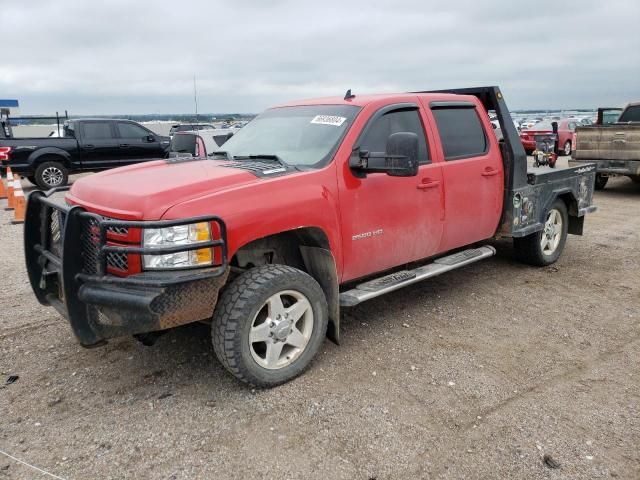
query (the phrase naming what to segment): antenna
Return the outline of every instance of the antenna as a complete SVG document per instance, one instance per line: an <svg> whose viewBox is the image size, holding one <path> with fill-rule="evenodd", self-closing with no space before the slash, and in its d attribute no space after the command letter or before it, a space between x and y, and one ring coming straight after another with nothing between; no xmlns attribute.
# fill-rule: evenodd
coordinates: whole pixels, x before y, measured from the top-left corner
<svg viewBox="0 0 640 480"><path fill-rule="evenodd" d="M195 112L196 122L198 122L198 110L197 93L196 78L195 74L193 78L194 92L194 96Z"/></svg>

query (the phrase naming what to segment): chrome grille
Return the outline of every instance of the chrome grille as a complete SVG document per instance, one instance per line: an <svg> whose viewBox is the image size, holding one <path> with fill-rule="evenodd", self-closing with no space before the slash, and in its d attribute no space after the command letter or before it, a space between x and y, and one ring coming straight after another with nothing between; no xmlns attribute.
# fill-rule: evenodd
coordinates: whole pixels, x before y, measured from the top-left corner
<svg viewBox="0 0 640 480"><path fill-rule="evenodd" d="M117 269L126 271L128 268L128 257L126 253L121 253L111 252L107 254L107 262L108 266Z"/></svg>
<svg viewBox="0 0 640 480"><path fill-rule="evenodd" d="M120 235L126 236L128 233L128 228L126 227L112 226L107 228L108 231L115 234Z"/></svg>

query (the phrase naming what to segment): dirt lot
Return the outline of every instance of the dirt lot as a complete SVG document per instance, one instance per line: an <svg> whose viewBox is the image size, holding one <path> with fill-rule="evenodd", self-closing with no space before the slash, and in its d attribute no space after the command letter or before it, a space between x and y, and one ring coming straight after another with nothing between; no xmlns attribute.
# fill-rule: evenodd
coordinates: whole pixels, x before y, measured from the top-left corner
<svg viewBox="0 0 640 480"><path fill-rule="evenodd" d="M51 309L38 305L30 291L23 264L21 226L7 225L11 214L0 210L0 385L10 375L19 375L17 382L0 388L0 450L66 479L121 478L185 479L204 478L356 479L471 478L640 478L640 186L616 178L594 199L600 210L587 218L584 237L570 237L563 258L553 267L538 269L515 263L509 242L497 242L498 256L343 312L343 343L339 348L328 341L311 369L299 379L273 390L255 391L237 382L217 363L204 326L187 326L163 336L153 348L127 338L110 342L106 347L87 351L77 345L66 323ZM25 479L49 478L0 454L0 478ZM542 459L549 454L560 468L549 468Z"/></svg>

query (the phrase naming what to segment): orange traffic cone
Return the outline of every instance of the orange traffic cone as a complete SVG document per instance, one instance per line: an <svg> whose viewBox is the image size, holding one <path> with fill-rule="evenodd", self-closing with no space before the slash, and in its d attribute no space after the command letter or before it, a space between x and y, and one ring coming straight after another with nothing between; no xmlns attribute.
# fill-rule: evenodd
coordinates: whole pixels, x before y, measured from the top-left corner
<svg viewBox="0 0 640 480"><path fill-rule="evenodd" d="M4 181L1 177L0 180L0 199L8 198L7 197L7 193L6 188L4 184Z"/></svg>
<svg viewBox="0 0 640 480"><path fill-rule="evenodd" d="M20 183L16 180L15 182L16 184L14 188L14 207L15 205L13 224L22 223L25 221L26 206L25 196Z"/></svg>
<svg viewBox="0 0 640 480"><path fill-rule="evenodd" d="M12 173L9 167L7 173L7 210L14 208L14 181Z"/></svg>

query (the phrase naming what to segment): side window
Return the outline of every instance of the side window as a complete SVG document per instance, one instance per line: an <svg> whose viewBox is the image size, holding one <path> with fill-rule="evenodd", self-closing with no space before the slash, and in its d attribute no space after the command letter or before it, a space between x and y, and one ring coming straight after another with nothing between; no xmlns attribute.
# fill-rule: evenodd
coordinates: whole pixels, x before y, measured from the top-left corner
<svg viewBox="0 0 640 480"><path fill-rule="evenodd" d="M626 108L623 112L618 121L623 123L630 122L640 122L640 105L633 105Z"/></svg>
<svg viewBox="0 0 640 480"><path fill-rule="evenodd" d="M577 123L572 122L571 121L568 125L568 129L573 132L574 130L575 132L576 124Z"/></svg>
<svg viewBox="0 0 640 480"><path fill-rule="evenodd" d="M136 138L141 139L150 135L148 131L137 125L130 123L122 122L118 122L117 124L120 138Z"/></svg>
<svg viewBox="0 0 640 480"><path fill-rule="evenodd" d="M360 149L374 153L384 153L386 149L386 143L389 136L394 133L401 132L408 132L415 133L418 137L418 158L420 164L425 164L430 162L424 131L417 109L411 109L409 110L398 110L389 112L374 120L374 123L369 126L368 130L360 143Z"/></svg>
<svg viewBox="0 0 640 480"><path fill-rule="evenodd" d="M432 109L440 135L444 152L445 160L453 160L478 156L485 154L488 148L488 144L484 129L475 108L467 107L445 107Z"/></svg>
<svg viewBox="0 0 640 480"><path fill-rule="evenodd" d="M110 122L84 122L80 124L82 125L83 137L86 139L113 139Z"/></svg>

